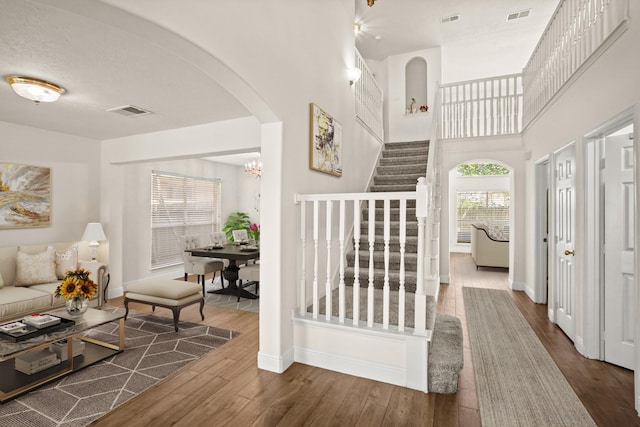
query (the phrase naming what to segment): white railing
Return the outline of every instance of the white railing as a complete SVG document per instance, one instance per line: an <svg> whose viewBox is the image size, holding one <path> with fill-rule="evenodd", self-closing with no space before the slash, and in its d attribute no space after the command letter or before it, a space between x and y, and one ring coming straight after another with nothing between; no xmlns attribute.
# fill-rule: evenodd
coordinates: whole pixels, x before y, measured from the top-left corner
<svg viewBox="0 0 640 427"><path fill-rule="evenodd" d="M551 19L524 70L524 88L526 102L524 108L524 124L528 125L561 88L606 40L628 17L628 0L565 0L560 3Z"/></svg>
<svg viewBox="0 0 640 427"><path fill-rule="evenodd" d="M355 56L355 67L359 68L362 72L361 78L355 84L355 102L356 118L376 137L381 141L384 141L383 118L383 93L374 76L367 66L364 60L356 49Z"/></svg>
<svg viewBox="0 0 640 427"><path fill-rule="evenodd" d="M425 270L425 225L427 188L425 178L420 178L415 192L396 192L296 195L295 201L300 205L301 275L299 286L298 316L321 319L320 311L324 311L324 318L328 321L332 320L333 304L331 296L334 289L338 289L337 323L376 329L380 323L374 321L376 307L374 305L374 282L378 279L383 279L382 329L402 332L408 329L405 324L405 311L407 294L415 299L415 313L413 330L415 334L426 334L426 308L425 277L430 276L430 272ZM416 216L418 220L418 245L415 292L410 294L405 288L406 273L405 269L407 233L407 203L411 201L416 201ZM389 273L389 265L391 257L390 242L392 237L396 237L399 244L399 259L400 265L398 282L393 284L398 290L398 312L392 314L390 310L390 295L391 281ZM384 274L382 278L376 276L379 261L374 261L376 237L376 202L383 204L383 258ZM349 290L345 283L345 261L352 240L355 254L353 285ZM390 212L392 203L399 205L399 222L398 235L391 237ZM367 286L367 299L366 319L360 319L360 286ZM362 277L359 262L362 251L366 256L368 250L368 265L366 282ZM368 228L361 234L361 207L368 205ZM352 305L348 308L345 292L352 292ZM349 235L348 221L352 221L353 227L352 239ZM337 275L331 262L336 259L338 263ZM397 324L389 322L392 317L398 319ZM319 305L324 296L324 310ZM307 246L310 240L312 247ZM351 311L351 317L346 316Z"/></svg>
<svg viewBox="0 0 640 427"><path fill-rule="evenodd" d="M515 74L484 79L453 83L441 86L439 91L441 105L440 138L447 139L518 134L522 128L523 94L522 74Z"/></svg>

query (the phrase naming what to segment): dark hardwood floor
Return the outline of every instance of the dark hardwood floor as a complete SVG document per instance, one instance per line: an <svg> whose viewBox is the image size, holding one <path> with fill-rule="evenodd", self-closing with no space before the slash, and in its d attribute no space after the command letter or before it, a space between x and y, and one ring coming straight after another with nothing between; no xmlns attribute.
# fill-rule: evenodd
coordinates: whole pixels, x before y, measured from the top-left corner
<svg viewBox="0 0 640 427"><path fill-rule="evenodd" d="M207 355L91 424L100 426L222 426L481 426L466 327L462 286L507 289L507 272L499 269L476 269L469 255L453 254L451 258L451 285L441 285L437 311L456 315L463 320L465 335L465 366L460 376L458 393L454 395L429 394L295 363L282 375L257 369L256 363L258 344L258 314L205 305L205 323L242 332L240 336L216 351ZM546 306L533 304L524 292L509 292L598 425L603 426L640 426L640 419L633 408L633 372L601 362L586 359L579 355L565 335L546 319ZM184 309L181 319L195 322L200 321L196 305ZM133 310L150 311L147 305L131 305ZM157 308L157 314L169 317L170 311ZM122 306L122 297L108 302L113 305Z"/></svg>

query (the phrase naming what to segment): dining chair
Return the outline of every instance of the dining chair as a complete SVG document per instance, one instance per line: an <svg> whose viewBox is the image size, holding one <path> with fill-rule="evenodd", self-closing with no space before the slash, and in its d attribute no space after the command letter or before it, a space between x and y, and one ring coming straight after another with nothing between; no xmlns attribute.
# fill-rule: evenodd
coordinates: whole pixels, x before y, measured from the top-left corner
<svg viewBox="0 0 640 427"><path fill-rule="evenodd" d="M255 284L256 289L255 293L258 294L259 293L260 271L260 264L252 264L241 267L238 272L238 276L239 282L238 287L241 288L247 287ZM238 295L237 301L240 302L240 296ZM243 284L243 281L248 281L248 282Z"/></svg>
<svg viewBox="0 0 640 427"><path fill-rule="evenodd" d="M201 248L200 237L196 235L185 235L180 237L183 248L183 256L185 273L184 280L187 281L189 274L196 274L197 276L198 283L202 283L202 289L203 297L205 294L205 275L209 273L213 273L212 283L215 278L215 273L219 271L221 280L222 282L222 272L224 268L224 264L222 260L209 258L198 257L194 257L187 251L191 249Z"/></svg>

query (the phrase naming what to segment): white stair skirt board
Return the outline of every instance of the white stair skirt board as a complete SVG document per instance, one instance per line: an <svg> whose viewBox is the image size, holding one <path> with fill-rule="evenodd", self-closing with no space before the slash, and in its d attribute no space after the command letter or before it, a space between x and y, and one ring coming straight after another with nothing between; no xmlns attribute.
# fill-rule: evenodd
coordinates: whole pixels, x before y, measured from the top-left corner
<svg viewBox="0 0 640 427"><path fill-rule="evenodd" d="M302 363L334 371L427 392L428 380L427 369L428 347L431 331L427 331L427 336L413 336L412 332L402 333L385 331L378 329L361 328L333 323L326 323L299 318L294 318L294 357L296 362Z"/></svg>

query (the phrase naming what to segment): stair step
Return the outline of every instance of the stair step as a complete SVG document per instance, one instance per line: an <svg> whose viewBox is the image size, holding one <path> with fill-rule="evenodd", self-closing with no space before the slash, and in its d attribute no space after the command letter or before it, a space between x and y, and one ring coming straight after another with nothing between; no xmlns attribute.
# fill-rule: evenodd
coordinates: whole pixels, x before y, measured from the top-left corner
<svg viewBox="0 0 640 427"><path fill-rule="evenodd" d="M417 280L417 274L408 270L405 274L405 291L415 293ZM374 269L373 280L374 288L382 289L384 285L384 269ZM389 286L392 291L397 291L399 288L399 272L395 271L389 271ZM363 269L361 268L359 272L359 281L361 287L367 287L369 278L368 269ZM345 284L348 286L353 286L354 278L354 271L353 267L347 267L345 270Z"/></svg>
<svg viewBox="0 0 640 427"><path fill-rule="evenodd" d="M384 150L389 150L409 148L414 148L429 147L429 140L420 140L418 141L392 142L384 143Z"/></svg>
<svg viewBox="0 0 640 427"><path fill-rule="evenodd" d="M382 158L391 158L404 157L409 158L417 156L428 156L428 147L423 148L409 148L388 150L388 149L383 150L382 154Z"/></svg>
<svg viewBox="0 0 640 427"><path fill-rule="evenodd" d="M406 236L405 247L405 253L417 253L417 236ZM400 252L399 237L397 236L390 236L389 243L389 247L390 251L395 252ZM385 244L382 236L377 236L374 245L374 250L379 251L383 251ZM368 242L365 235L360 239L360 251L368 251Z"/></svg>
<svg viewBox="0 0 640 427"><path fill-rule="evenodd" d="M418 223L417 219L415 217L411 219L407 218L406 229L407 235L417 235ZM399 221L392 221L389 223L390 229L390 233L393 235L397 235L399 231L400 227ZM381 237L384 230L384 221L375 221L375 229L376 233L380 233ZM361 221L361 232L363 236L366 236L366 233L362 233L368 230L369 223L368 218ZM409 234L409 232L415 230L417 234Z"/></svg>
<svg viewBox="0 0 640 427"><path fill-rule="evenodd" d="M384 184L380 185L376 184L370 186L370 192L397 192L416 191L416 183L412 184L390 184L386 185Z"/></svg>
<svg viewBox="0 0 640 427"><path fill-rule="evenodd" d="M405 166L414 165L416 166L421 165L426 172L426 168L428 157L427 155L417 155L419 156L403 157L384 157L380 158L379 165L382 166L389 166L393 165L400 166Z"/></svg>
<svg viewBox="0 0 640 427"><path fill-rule="evenodd" d="M385 175L374 175L374 185L397 184L401 184L405 185L409 184L415 186L417 183L418 178L425 175L420 173L416 173L412 174Z"/></svg>
<svg viewBox="0 0 640 427"><path fill-rule="evenodd" d="M390 221L399 221L400 217L400 208L390 208L389 214L390 218ZM416 212L415 208L406 208L406 217L407 221L416 221ZM379 207L375 209L375 221L384 221L384 207ZM369 209L365 207L362 211L362 217L365 221L368 219Z"/></svg>
<svg viewBox="0 0 640 427"><path fill-rule="evenodd" d="M425 176L426 172L426 167L424 163L420 163L415 165L401 164L382 166L382 165L377 167L375 176L398 175L412 174L416 174L420 176Z"/></svg>
<svg viewBox="0 0 640 427"><path fill-rule="evenodd" d="M405 263L405 271L415 271L417 267L417 253L405 253L404 259ZM389 269L394 271L399 270L401 257L399 252L389 252ZM374 251L373 256L374 267L379 268L384 271L384 251ZM368 268L369 266L370 255L368 250L361 250L359 253L359 264L360 268ZM352 268L355 264L355 252L349 252L347 255L347 265Z"/></svg>

